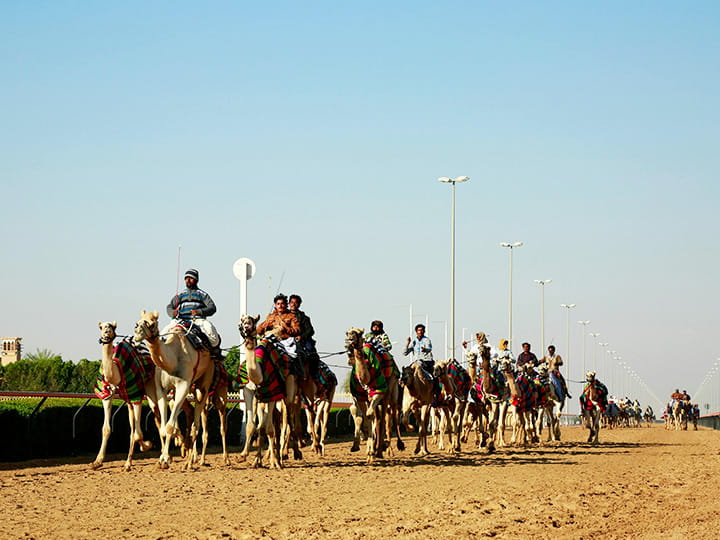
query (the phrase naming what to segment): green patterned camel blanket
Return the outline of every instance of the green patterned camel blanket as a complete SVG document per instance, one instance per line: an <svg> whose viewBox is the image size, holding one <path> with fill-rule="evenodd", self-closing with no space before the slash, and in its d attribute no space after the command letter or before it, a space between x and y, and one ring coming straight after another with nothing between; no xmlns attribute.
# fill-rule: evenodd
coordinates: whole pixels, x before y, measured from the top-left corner
<svg viewBox="0 0 720 540"><path fill-rule="evenodd" d="M257 345L255 351L255 358L262 372L263 380L256 390L256 396L259 402L266 403L278 401L285 398L285 381L290 371L290 359L284 348L280 346L275 337L271 335L260 340Z"/></svg>
<svg viewBox="0 0 720 540"><path fill-rule="evenodd" d="M136 346L127 340L123 340L114 347L111 360L118 366L122 381L116 390L120 398L127 403L135 404L142 402L146 392L145 380L151 379L155 371L155 366L146 347ZM101 399L109 399L113 393L113 389L102 376L102 366L94 388L94 394Z"/></svg>

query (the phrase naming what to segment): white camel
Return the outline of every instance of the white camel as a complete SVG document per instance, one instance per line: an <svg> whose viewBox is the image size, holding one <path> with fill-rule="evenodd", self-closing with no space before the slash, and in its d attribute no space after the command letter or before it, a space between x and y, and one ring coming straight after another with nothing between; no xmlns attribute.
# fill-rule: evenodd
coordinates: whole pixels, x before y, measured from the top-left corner
<svg viewBox="0 0 720 540"><path fill-rule="evenodd" d="M207 350L195 350L182 328L172 328L162 341L159 334L158 323L159 315L157 311L151 313L142 310L140 320L135 324L134 336L135 342L147 341L153 363L161 370L156 386L161 418L161 426L160 430L163 446L158 464L159 468L168 468L171 461L169 451L170 442L179 431L177 423L178 416L194 382L196 386L195 395L196 400L189 444L194 449L202 414L213 378L213 363ZM170 388L175 388L174 401L170 415L166 422L167 408L167 393ZM183 468L188 469L192 467L195 451L189 452Z"/></svg>
<svg viewBox="0 0 720 540"><path fill-rule="evenodd" d="M144 440L141 425L142 401L143 395L147 396L149 405L157 415L157 404L154 376L155 372L153 364L143 359L143 355L147 355L147 350L138 350L137 346L124 341L116 347L114 343L116 336L117 322L99 322L102 355L101 366L102 380L99 380L95 390L96 395L102 399L104 418L102 429L102 441L97 457L90 465L92 469L99 469L104 462L108 440L111 434L111 417L113 396L118 395L127 403L130 429L129 453L123 468L127 471L131 470L135 446L137 444L142 452L152 448L152 442ZM128 363L133 361L138 364L134 372ZM127 384L129 379L131 387L129 396ZM135 371L142 375L137 379Z"/></svg>

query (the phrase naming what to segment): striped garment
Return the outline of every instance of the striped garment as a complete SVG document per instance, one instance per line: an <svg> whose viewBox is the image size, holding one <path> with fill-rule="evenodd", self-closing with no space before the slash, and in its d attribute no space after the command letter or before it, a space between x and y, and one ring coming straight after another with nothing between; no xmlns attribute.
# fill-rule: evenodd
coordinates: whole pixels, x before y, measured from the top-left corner
<svg viewBox="0 0 720 540"><path fill-rule="evenodd" d="M316 386L316 399L329 399L330 390L335 388L338 382L335 374L325 362L320 361L319 363L317 375L314 379Z"/></svg>
<svg viewBox="0 0 720 540"><path fill-rule="evenodd" d="M278 342L275 336L270 335L261 339L258 343L255 350L255 357L263 375L263 380L256 390L256 396L259 402L266 403L278 401L285 398L285 382L290 370L290 359L285 350Z"/></svg>
<svg viewBox="0 0 720 540"><path fill-rule="evenodd" d="M535 402L532 389L532 381L525 375L527 374L520 372L515 378L515 382L518 390L517 394L511 394L510 402L520 413L531 409L534 407Z"/></svg>
<svg viewBox="0 0 720 540"><path fill-rule="evenodd" d="M535 397L535 403L536 407L546 407L548 403L549 392L545 382L549 383L546 379L546 381L541 380L539 376L535 376L532 382L534 387Z"/></svg>
<svg viewBox="0 0 720 540"><path fill-rule="evenodd" d="M145 380L151 379L155 371L155 366L152 361L149 352L145 346L136 346L126 339L116 345L113 350L112 361L118 366L121 377L121 382L117 389L118 396L127 403L134 404L141 403L145 395ZM94 388L95 395L102 400L112 397L112 387L104 380L101 366L99 376Z"/></svg>
<svg viewBox="0 0 720 540"><path fill-rule="evenodd" d="M457 361L453 360L448 363L447 368L447 375L453 382L455 386L455 393L454 397L462 401L467 401L471 385L471 380L468 373Z"/></svg>
<svg viewBox="0 0 720 540"><path fill-rule="evenodd" d="M237 375L235 379L236 387L240 389L244 388L249 382L248 374L247 369L247 361L243 361L243 362L239 364L237 371Z"/></svg>
<svg viewBox="0 0 720 540"><path fill-rule="evenodd" d="M222 362L214 361L214 371L213 380L209 392L209 396L213 396L217 391L218 387L224 386L228 387L229 385L230 379L225 366Z"/></svg>
<svg viewBox="0 0 720 540"><path fill-rule="evenodd" d="M506 381L505 376L497 366L490 370L491 379L488 393L484 395L483 388L483 376L482 371L479 372L474 387L474 393L480 399L474 398L476 401L480 401L485 398L493 402L503 401L506 394Z"/></svg>
<svg viewBox="0 0 720 540"><path fill-rule="evenodd" d="M591 410L594 408L594 404L591 398L591 388L594 386L598 395L598 401L595 402L603 413L605 412L608 406L608 391L606 386L602 382L595 380L596 381L586 383L580 398L581 409L587 410Z"/></svg>

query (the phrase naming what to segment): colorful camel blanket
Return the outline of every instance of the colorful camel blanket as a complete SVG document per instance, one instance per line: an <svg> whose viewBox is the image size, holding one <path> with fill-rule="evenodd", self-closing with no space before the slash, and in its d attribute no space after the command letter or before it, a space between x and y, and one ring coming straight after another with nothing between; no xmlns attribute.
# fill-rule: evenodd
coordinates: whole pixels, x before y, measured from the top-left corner
<svg viewBox="0 0 720 540"><path fill-rule="evenodd" d="M335 374L325 362L320 361L317 374L314 379L316 386L316 399L329 399L330 390L335 388L338 382Z"/></svg>
<svg viewBox="0 0 720 540"><path fill-rule="evenodd" d="M238 389L244 388L249 382L248 374L247 369L247 363L248 362L244 361L238 365L236 377L234 381L234 387Z"/></svg>
<svg viewBox="0 0 720 540"><path fill-rule="evenodd" d="M595 380L595 381L586 383L580 398L581 409L588 410L592 410L596 404L604 414L608 406L608 391L606 386L602 382ZM594 387L598 397L596 402L591 399L592 391L593 386Z"/></svg>
<svg viewBox="0 0 720 540"><path fill-rule="evenodd" d="M490 374L490 385L487 393L484 393L483 388L483 375L481 371L476 379L473 389L473 398L477 401L481 401L486 398L491 401L497 402L502 401L505 394L506 381L505 376L499 368L496 367L491 369Z"/></svg>
<svg viewBox="0 0 720 540"><path fill-rule="evenodd" d="M357 375L355 365L353 365L352 376L363 389L367 395L371 398L377 394L384 394L388 389L388 381L392 376L399 378L400 372L391 354L386 349L378 347L374 343L367 342L363 344L362 353L365 360L365 364L370 374L370 379L367 385L362 384ZM351 393L352 391L352 380L351 382Z"/></svg>
<svg viewBox="0 0 720 540"><path fill-rule="evenodd" d="M468 373L457 361L453 360L447 364L447 376L453 383L455 387L454 397L462 401L467 401L471 385L471 380ZM443 387L442 391L446 391Z"/></svg>
<svg viewBox="0 0 720 540"><path fill-rule="evenodd" d="M535 396L535 407L546 407L548 403L549 391L545 383L549 384L548 379L542 380L539 376L535 376L533 380L533 384Z"/></svg>
<svg viewBox="0 0 720 540"><path fill-rule="evenodd" d="M515 406L518 412L524 412L534 407L535 401L533 393L532 382L524 373L519 373L515 378L515 383L517 387L517 393L512 393L510 399L511 405Z"/></svg>
<svg viewBox="0 0 720 540"><path fill-rule="evenodd" d="M116 345L113 350L112 361L118 366L121 376L121 383L116 389L119 397L127 403L134 404L141 403L145 394L145 380L152 378L155 371L155 366L146 347L135 346L129 340L123 340ZM107 399L112 397L113 389L102 376L102 366L94 388L94 394L101 399Z"/></svg>
<svg viewBox="0 0 720 540"><path fill-rule="evenodd" d="M266 403L278 401L285 398L285 381L290 372L290 359L284 348L273 335L269 335L259 340L255 350L255 358L263 374L263 380L256 390L256 397L259 402Z"/></svg>

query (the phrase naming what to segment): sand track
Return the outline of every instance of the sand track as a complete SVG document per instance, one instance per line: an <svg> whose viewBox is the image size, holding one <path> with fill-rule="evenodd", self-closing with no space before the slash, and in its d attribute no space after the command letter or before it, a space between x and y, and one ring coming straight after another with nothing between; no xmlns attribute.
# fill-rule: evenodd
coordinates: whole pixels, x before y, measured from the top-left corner
<svg viewBox="0 0 720 540"><path fill-rule="evenodd" d="M650 428L602 431L597 448L583 442L587 433L579 428L564 428L562 443L518 449L503 449L492 455L469 449L454 457L436 451L426 459L414 458L409 450L369 467L361 454L349 454L350 442L329 443L325 459L306 453L306 461L289 463L285 471L254 470L237 461L237 450L232 454L233 466L224 467L218 454L209 455L210 466L182 473L177 460L168 471L156 470L156 452L137 460L133 472L123 473L124 456L116 455L99 471L87 470L91 458L0 464L3 510L0 520L0 538L292 538L387 538L397 536L413 538L568 538L679 539L719 537L720 519L716 497L720 490L720 432L704 429L694 432L669 432L660 425Z"/></svg>

